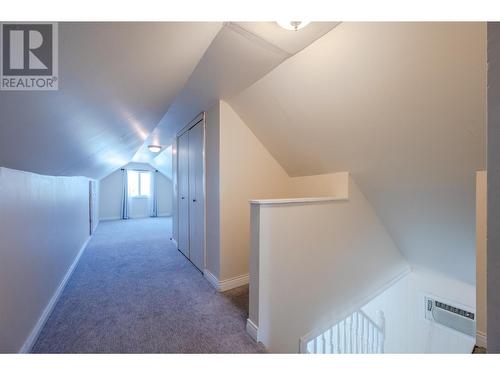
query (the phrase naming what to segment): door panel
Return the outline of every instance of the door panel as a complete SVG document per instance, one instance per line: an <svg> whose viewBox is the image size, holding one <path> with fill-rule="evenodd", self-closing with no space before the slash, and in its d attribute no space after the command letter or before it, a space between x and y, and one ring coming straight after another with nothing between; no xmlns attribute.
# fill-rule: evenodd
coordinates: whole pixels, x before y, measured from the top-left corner
<svg viewBox="0 0 500 375"><path fill-rule="evenodd" d="M202 121L192 128L189 132L189 203L190 207L189 212L189 218L190 222L189 229L190 253L189 257L193 264L202 271L204 270L204 230L205 217L204 200L204 165L203 154L204 132L204 122Z"/></svg>
<svg viewBox="0 0 500 375"><path fill-rule="evenodd" d="M189 176L189 136L187 132L178 138L178 151L177 155L178 159L178 249L189 258Z"/></svg>

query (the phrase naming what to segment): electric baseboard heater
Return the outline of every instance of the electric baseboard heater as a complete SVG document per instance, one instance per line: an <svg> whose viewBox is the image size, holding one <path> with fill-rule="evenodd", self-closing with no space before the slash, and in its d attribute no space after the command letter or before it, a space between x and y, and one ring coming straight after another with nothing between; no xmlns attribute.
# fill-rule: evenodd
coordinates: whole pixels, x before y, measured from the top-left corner
<svg viewBox="0 0 500 375"><path fill-rule="evenodd" d="M425 296L425 318L470 336L475 337L476 333L476 326L475 313L443 302L431 297Z"/></svg>

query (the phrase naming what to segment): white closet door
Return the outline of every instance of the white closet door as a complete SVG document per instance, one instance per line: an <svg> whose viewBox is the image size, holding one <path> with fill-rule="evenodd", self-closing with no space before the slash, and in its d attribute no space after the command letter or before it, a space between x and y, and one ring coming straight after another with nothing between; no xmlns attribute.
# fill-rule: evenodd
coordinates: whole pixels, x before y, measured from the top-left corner
<svg viewBox="0 0 500 375"><path fill-rule="evenodd" d="M203 121L192 128L189 132L189 217L190 226L189 224L190 259L193 264L202 271L204 270L204 223L205 219L204 206L204 175L203 148L204 126Z"/></svg>
<svg viewBox="0 0 500 375"><path fill-rule="evenodd" d="M181 252L188 257L190 256L189 233L189 137L188 133L185 133L178 138L178 151L177 155L178 159L178 247Z"/></svg>

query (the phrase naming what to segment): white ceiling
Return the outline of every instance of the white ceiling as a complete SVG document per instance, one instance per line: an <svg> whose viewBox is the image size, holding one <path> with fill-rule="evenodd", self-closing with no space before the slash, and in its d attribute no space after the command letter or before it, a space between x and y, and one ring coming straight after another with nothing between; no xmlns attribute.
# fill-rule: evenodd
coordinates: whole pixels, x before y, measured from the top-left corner
<svg viewBox="0 0 500 375"><path fill-rule="evenodd" d="M246 23L226 23L220 31L208 49L188 81L184 88L170 108L136 154L133 160L147 162L152 160L155 156L149 152L147 146L151 144L170 145L176 133L186 125L201 112L207 109L219 99L228 99L249 86L295 53L304 48L333 28L339 23L332 22L312 23L307 27L296 32L284 30L274 22L248 22Z"/></svg>
<svg viewBox="0 0 500 375"><path fill-rule="evenodd" d="M230 104L290 175L297 176L347 170L351 172L400 248L414 265L437 269L471 283L475 283L475 226L474 222L475 192L475 171L485 168L486 50L485 23L342 23L329 33L278 67L247 89L229 100Z"/></svg>
<svg viewBox="0 0 500 375"><path fill-rule="evenodd" d="M231 24L234 27L239 27L251 34L258 37L285 52L291 56L295 54L331 30L340 23L336 22L314 22L310 23L304 28L294 31L284 29L275 22L239 22Z"/></svg>
<svg viewBox="0 0 500 375"><path fill-rule="evenodd" d="M205 51L221 27L222 23L59 23L59 91L22 91L12 92L0 91L0 164L11 168L55 175L84 175L96 178L102 177L130 160L180 92Z"/></svg>
<svg viewBox="0 0 500 375"><path fill-rule="evenodd" d="M152 143L168 147L173 136L194 117L221 98L227 99L249 86L298 50L303 48L332 28L336 23L314 23L297 33L283 30L273 22L265 23L170 22L157 23L59 23L59 91L37 91L0 92L0 165L12 168L53 175L83 175L99 179L131 160L151 162L156 155L149 152L147 146Z"/></svg>

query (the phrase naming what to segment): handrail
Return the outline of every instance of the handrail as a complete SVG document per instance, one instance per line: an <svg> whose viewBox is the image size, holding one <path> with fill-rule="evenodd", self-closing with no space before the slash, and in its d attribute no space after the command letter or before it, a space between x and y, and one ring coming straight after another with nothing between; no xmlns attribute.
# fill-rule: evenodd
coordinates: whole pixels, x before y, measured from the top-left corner
<svg viewBox="0 0 500 375"><path fill-rule="evenodd" d="M363 318L367 320L373 325L377 327L382 331L385 331L385 317L383 311L379 311L379 323L377 323L367 315L364 311L360 309L361 310L357 310L357 313L363 316Z"/></svg>

